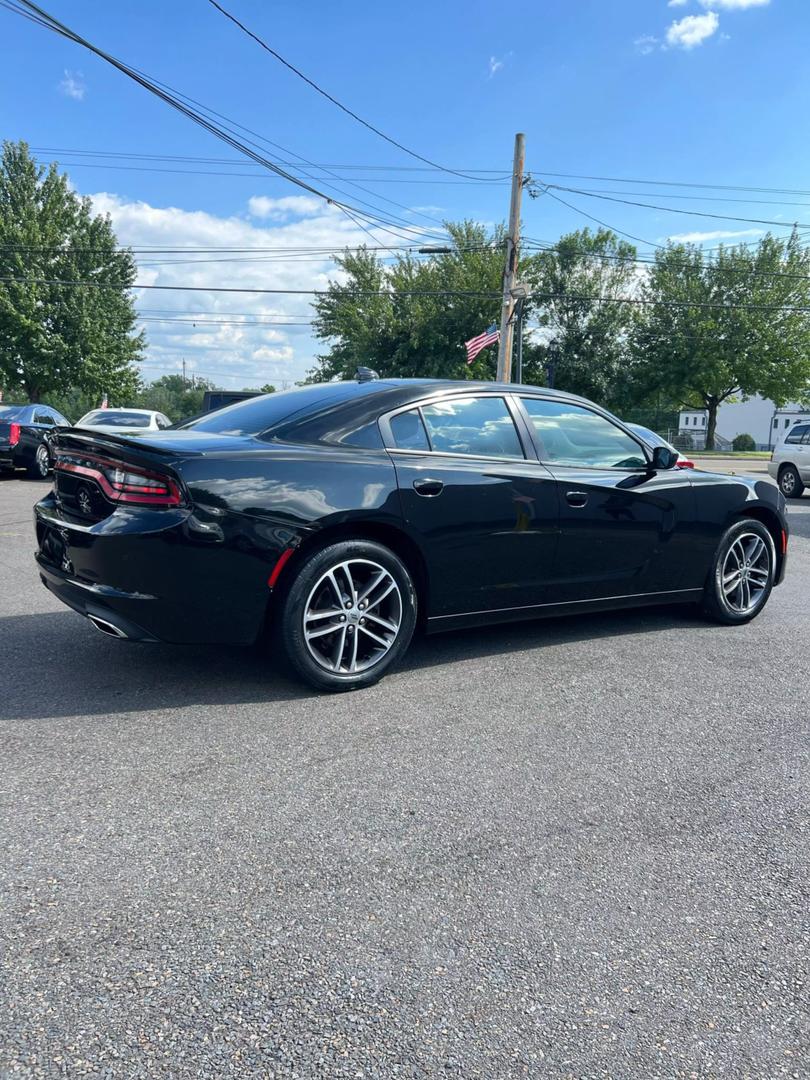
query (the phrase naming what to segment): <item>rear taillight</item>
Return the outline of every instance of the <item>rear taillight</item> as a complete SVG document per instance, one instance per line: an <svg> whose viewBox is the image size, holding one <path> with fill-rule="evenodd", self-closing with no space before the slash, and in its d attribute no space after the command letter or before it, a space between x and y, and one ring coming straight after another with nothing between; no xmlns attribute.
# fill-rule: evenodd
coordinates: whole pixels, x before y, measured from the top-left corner
<svg viewBox="0 0 810 1080"><path fill-rule="evenodd" d="M179 506L183 504L183 497L177 484L169 477L126 463L89 454L58 449L55 453L54 469L69 473L94 481L101 489L105 496L113 502L149 506Z"/></svg>
<svg viewBox="0 0 810 1080"><path fill-rule="evenodd" d="M11 447L15 446L19 443L20 435L20 424L12 422L10 425L9 438L9 443Z"/></svg>
<svg viewBox="0 0 810 1080"><path fill-rule="evenodd" d="M694 462L688 459L683 458L678 460L676 464L678 468L687 468L694 469L695 467Z"/></svg>

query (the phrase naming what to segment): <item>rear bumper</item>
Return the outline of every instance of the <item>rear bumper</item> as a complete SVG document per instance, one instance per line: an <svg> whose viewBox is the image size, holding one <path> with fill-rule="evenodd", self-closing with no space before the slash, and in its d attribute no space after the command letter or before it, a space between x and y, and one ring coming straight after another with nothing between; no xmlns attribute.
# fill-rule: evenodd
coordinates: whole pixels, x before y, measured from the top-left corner
<svg viewBox="0 0 810 1080"><path fill-rule="evenodd" d="M63 513L51 493L36 505L35 516L38 545L36 559L43 583L59 600L88 618L108 621L116 631L107 631L134 641L157 641L182 644L208 643L243 644L254 642L264 627L270 593L267 584L268 574L278 556L271 545L261 544L254 522L238 515L217 519L216 525L201 520L190 508L160 510L120 507L102 521L87 524Z"/></svg>
<svg viewBox="0 0 810 1080"><path fill-rule="evenodd" d="M38 564L42 583L62 602L80 614L95 622L96 628L103 629L98 623L106 624L118 632L108 631L111 635L139 642L156 642L160 639L133 620L128 613L133 612L137 615L145 600L155 599L112 589L95 586L79 582L47 562L39 552L34 555Z"/></svg>

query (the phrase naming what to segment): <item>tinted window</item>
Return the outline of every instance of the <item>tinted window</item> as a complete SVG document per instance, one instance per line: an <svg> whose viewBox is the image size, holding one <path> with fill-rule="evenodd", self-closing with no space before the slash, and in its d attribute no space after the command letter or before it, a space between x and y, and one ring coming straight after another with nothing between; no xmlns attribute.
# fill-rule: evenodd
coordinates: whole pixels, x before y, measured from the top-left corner
<svg viewBox="0 0 810 1080"><path fill-rule="evenodd" d="M41 410L37 410L34 415L34 423L52 426L54 422L50 413Z"/></svg>
<svg viewBox="0 0 810 1080"><path fill-rule="evenodd" d="M263 437L275 440L312 444L321 443L365 449L383 449L382 439L376 419L368 422L365 408L360 417L342 402L335 406L318 410L313 417L301 416L289 422L277 423L268 433L263 433Z"/></svg>
<svg viewBox="0 0 810 1080"><path fill-rule="evenodd" d="M55 424L59 426L70 426L68 420L61 414L60 414L53 409L52 414Z"/></svg>
<svg viewBox="0 0 810 1080"><path fill-rule="evenodd" d="M516 429L504 399L496 397L456 398L423 407L422 413L429 437L431 449L436 452L495 457L524 457Z"/></svg>
<svg viewBox="0 0 810 1080"><path fill-rule="evenodd" d="M326 384L319 384L257 397L225 407L190 423L187 429L230 435L258 435L295 416L316 410L345 397L345 393Z"/></svg>
<svg viewBox="0 0 810 1080"><path fill-rule="evenodd" d="M640 468L647 464L641 447L615 424L588 409L572 404L534 399L522 399L537 435L541 460L562 465L597 468Z"/></svg>
<svg viewBox="0 0 810 1080"><path fill-rule="evenodd" d="M390 427L396 448L428 451L430 447L425 429L418 409L414 409L399 414L391 418Z"/></svg>
<svg viewBox="0 0 810 1080"><path fill-rule="evenodd" d="M810 431L810 425L798 425L791 430L790 434L785 437L785 442L789 444L794 444L801 443L804 435L805 437Z"/></svg>

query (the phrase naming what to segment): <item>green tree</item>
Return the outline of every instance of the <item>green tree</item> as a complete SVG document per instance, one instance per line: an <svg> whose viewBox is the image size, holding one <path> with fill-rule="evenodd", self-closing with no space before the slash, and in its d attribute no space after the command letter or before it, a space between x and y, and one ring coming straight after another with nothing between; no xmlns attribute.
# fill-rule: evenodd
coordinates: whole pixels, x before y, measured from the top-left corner
<svg viewBox="0 0 810 1080"><path fill-rule="evenodd" d="M307 381L352 378L358 366L370 366L382 376L493 379L496 367L496 348L483 350L471 365L467 365L464 341L480 333L500 318L503 263L503 234L499 229L491 235L480 225L467 222L448 226L452 239L452 252L421 261L410 255L399 257L391 268L367 250L348 252L338 261L348 280L330 283L326 294L315 301L314 333L331 347L319 358Z"/></svg>
<svg viewBox="0 0 810 1080"><path fill-rule="evenodd" d="M33 402L78 388L98 399L106 392L112 405L129 401L140 383L134 361L139 360L145 339L134 331L136 317L131 292L137 269L131 252L119 249L109 218L93 215L90 200L76 195L53 163L47 170L34 161L25 143L4 142L0 166L0 382L10 389L19 389ZM94 286L70 287L48 282L93 280Z"/></svg>
<svg viewBox="0 0 810 1080"><path fill-rule="evenodd" d="M616 407L629 396L626 375L629 330L633 317L633 305L595 301L595 297L617 299L629 296L637 277L635 248L605 228L594 232L587 228L563 236L553 248L539 253L529 261L523 275L532 288L537 323L542 329L543 344L531 347L524 369L527 381L545 383L545 368L553 363L555 386Z"/></svg>
<svg viewBox="0 0 810 1080"><path fill-rule="evenodd" d="M707 408L706 447L714 449L718 406L730 397L760 394L781 405L791 400L806 401L810 395L810 319L806 310L810 304L810 253L801 247L796 233L786 241L767 236L753 250L745 247L720 248L713 259L694 246L672 245L658 253L642 291L646 304L633 332L634 373L639 385L677 398L683 406Z"/></svg>
<svg viewBox="0 0 810 1080"><path fill-rule="evenodd" d="M195 377L192 385L180 374L168 374L157 379L143 387L135 400L138 407L162 412L174 423L202 412L204 392L215 387L205 379Z"/></svg>

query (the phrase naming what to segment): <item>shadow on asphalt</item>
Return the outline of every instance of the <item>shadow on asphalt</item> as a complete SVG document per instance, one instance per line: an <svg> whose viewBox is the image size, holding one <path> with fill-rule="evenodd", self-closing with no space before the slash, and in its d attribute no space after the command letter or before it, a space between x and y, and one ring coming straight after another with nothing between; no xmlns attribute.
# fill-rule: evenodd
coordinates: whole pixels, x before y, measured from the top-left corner
<svg viewBox="0 0 810 1080"><path fill-rule="evenodd" d="M95 716L197 706L221 706L292 701L321 695L285 677L265 648L228 646L142 645L108 640L77 614L67 611L0 617L0 635L6 659L0 672L0 713L6 719L31 720L62 716ZM436 668L469 660L631 634L700 627L693 608L676 606L517 623L416 638L399 669L405 671Z"/></svg>

